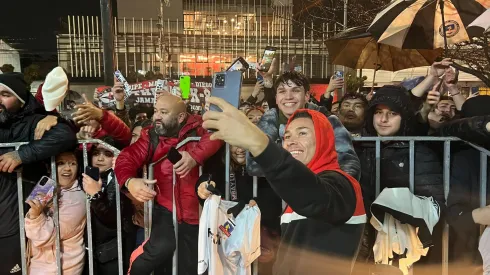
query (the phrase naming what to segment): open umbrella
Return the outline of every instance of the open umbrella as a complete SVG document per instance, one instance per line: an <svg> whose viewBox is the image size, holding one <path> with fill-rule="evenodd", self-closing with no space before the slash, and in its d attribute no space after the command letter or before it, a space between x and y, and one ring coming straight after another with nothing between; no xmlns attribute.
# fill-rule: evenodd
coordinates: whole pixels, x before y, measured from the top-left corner
<svg viewBox="0 0 490 275"><path fill-rule="evenodd" d="M474 36L484 35L485 34L490 33L490 9L489 9L485 12L469 25L468 28L469 32Z"/></svg>
<svg viewBox="0 0 490 275"><path fill-rule="evenodd" d="M442 54L443 50L439 49L434 50L428 49L400 49L393 46L381 44L377 43L376 39L369 33L364 32L365 28L352 28L339 33L335 36L326 42L330 59L332 64L341 65L356 69L374 69L373 83L374 85L375 72L380 69L390 71L396 71L409 68L424 66L429 66Z"/></svg>
<svg viewBox="0 0 490 275"><path fill-rule="evenodd" d="M400 48L409 49L433 49L443 47L447 48L447 44L453 44L465 41L469 41L470 38L465 28L490 7L490 0L394 0L382 11L375 18L368 30L373 36L377 38L379 43L390 45Z"/></svg>

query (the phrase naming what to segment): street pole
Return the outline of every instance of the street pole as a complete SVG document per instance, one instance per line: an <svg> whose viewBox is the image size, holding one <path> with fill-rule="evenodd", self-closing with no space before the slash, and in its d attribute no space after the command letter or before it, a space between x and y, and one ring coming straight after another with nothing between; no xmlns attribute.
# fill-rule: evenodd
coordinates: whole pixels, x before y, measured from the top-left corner
<svg viewBox="0 0 490 275"><path fill-rule="evenodd" d="M344 19L343 26L345 31L347 29L348 17L348 0L344 0ZM347 82L348 81L344 81L344 86L342 90L343 95L338 95L338 98L344 97L342 96L347 93ZM347 67L343 65L344 79L345 80Z"/></svg>
<svg viewBox="0 0 490 275"><path fill-rule="evenodd" d="M114 43L113 28L112 9L112 5L111 0L100 0L101 14L101 22L102 30L103 46L104 68L104 81L105 85L113 87L114 83Z"/></svg>
<svg viewBox="0 0 490 275"><path fill-rule="evenodd" d="M166 76L166 72L167 74L166 67L166 57L164 57L164 13L163 15L164 7L164 0L160 0L160 4L159 23L160 32L159 35L159 43L160 63L160 71L165 79Z"/></svg>

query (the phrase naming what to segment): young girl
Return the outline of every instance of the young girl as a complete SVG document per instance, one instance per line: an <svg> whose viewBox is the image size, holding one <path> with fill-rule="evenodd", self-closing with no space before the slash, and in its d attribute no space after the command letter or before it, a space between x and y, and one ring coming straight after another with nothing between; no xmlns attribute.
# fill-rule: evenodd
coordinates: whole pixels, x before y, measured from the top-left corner
<svg viewBox="0 0 490 275"><path fill-rule="evenodd" d="M61 244L60 252L63 275L76 275L81 274L83 270L85 250L84 241L84 230L86 222L86 210L85 206L86 196L84 192L80 187L77 179L78 173L78 163L74 152L68 152L60 154L56 158L58 186L59 210L60 238ZM26 235L28 239L28 247L30 254L28 270L28 274L32 275L41 274L57 274L56 255L56 247L55 240L56 236L53 215L54 208L52 202L47 205L43 205L38 199L26 201L31 207L26 216L25 223Z"/></svg>

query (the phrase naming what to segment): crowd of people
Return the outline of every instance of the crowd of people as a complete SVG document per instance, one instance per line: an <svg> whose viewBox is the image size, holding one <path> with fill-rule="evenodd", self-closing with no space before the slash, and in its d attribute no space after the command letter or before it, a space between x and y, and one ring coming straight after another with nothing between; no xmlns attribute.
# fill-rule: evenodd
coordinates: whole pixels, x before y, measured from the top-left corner
<svg viewBox="0 0 490 275"><path fill-rule="evenodd" d="M55 109L69 92L68 78L57 68L49 75L34 98L27 89L20 73L0 73L0 143L27 142L18 148L0 148L0 242L9 249L0 249L0 274L15 274L21 271L20 235L25 234L27 241L28 274L56 274L56 233L53 202L35 199L26 201L25 232L20 231L16 172L21 171L25 199L42 176L49 175L50 159L55 156L59 214L62 274L88 274L86 215L85 200L90 201L94 263L94 274L118 274L117 216L116 190L121 189L122 258L124 274L171 274L174 251L178 248L178 274L197 274L198 254L199 209L214 191L225 195L229 181L230 200L259 207L261 214L261 254L259 258L259 274L396 274L415 263L415 273L424 271L423 267L439 268L442 261L442 231L446 221L450 226L450 261L481 273L482 257L478 248L480 225L490 225L490 207L480 208L480 152L463 142L453 142L451 148L450 178L451 188L446 201L444 189L444 148L441 142L415 142L413 179L410 174L410 147L407 141L382 141L379 154L380 170L376 171L377 148L373 142L352 140L359 137L454 136L486 148L490 145L490 97L473 95L466 99L458 89L457 76L451 67L451 59L433 63L427 78L410 90L400 85L384 86L365 96L356 91L345 91L339 102L333 102L332 92L344 86L343 79L332 77L328 88L318 101L311 96L309 81L302 73L291 71L280 72L274 80L275 65L267 72L260 72L264 80L257 83L251 96L243 101L238 109L218 98L208 98L208 104L216 104L223 112L206 111L203 116L190 112L183 98L169 93L160 93L152 109L127 109L123 84L117 82L112 89L116 103L113 109L100 109L83 95L84 103L76 105L72 117L68 119ZM383 236L392 216L419 229L415 237L406 232L408 241L419 249L415 254L408 246L395 256ZM379 199L376 184L378 180L380 191L410 188L411 177L414 184L412 200L424 206L407 212L399 202ZM101 171L98 179L86 173L78 140L97 139L121 151L117 158L111 148L96 143L88 146L89 165ZM144 236L144 202L154 200L151 234L147 240ZM172 149L189 137L200 137L199 141L189 142L179 148L181 159L173 162L169 156ZM225 180L225 142L230 145L230 178ZM154 181L145 177L148 167L154 163ZM173 210L178 220L178 236L174 235ZM254 176L258 178L256 197L253 191ZM400 267L384 271L379 268L387 265Z"/></svg>

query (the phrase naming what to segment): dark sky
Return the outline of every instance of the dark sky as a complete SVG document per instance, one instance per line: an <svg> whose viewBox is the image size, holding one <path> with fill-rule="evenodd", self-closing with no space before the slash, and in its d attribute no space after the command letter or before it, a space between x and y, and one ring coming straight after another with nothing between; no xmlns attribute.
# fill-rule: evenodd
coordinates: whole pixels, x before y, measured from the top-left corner
<svg viewBox="0 0 490 275"><path fill-rule="evenodd" d="M56 32L61 31L61 24L60 19L67 21L67 15L100 15L100 0L1 0L2 13L0 16L0 39L3 39L15 48L20 50L24 58L34 55L49 56L56 55Z"/></svg>

